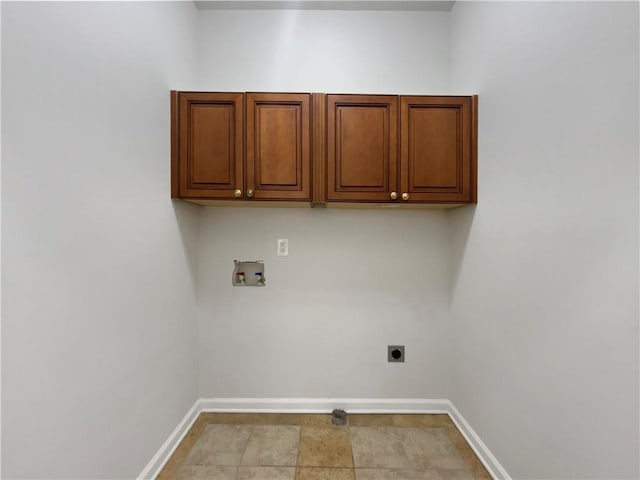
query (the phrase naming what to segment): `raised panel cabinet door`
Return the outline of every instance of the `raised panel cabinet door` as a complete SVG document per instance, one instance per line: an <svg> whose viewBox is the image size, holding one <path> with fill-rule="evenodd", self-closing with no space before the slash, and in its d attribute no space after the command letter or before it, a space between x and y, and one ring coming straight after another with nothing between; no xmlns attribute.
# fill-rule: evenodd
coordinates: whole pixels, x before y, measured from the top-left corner
<svg viewBox="0 0 640 480"><path fill-rule="evenodd" d="M327 201L346 201L379 202L392 201L391 193L397 191L398 185L397 131L398 105L398 96L360 95L327 95Z"/></svg>
<svg viewBox="0 0 640 480"><path fill-rule="evenodd" d="M401 193L408 202L453 203L475 202L475 138L473 131L475 123L473 119L474 97L440 96L401 96Z"/></svg>
<svg viewBox="0 0 640 480"><path fill-rule="evenodd" d="M180 170L179 193L181 197L188 198L217 199L229 199L238 198L236 190L243 191L243 166L244 156L243 145L244 93L214 93L180 92L178 96L179 102L179 158Z"/></svg>
<svg viewBox="0 0 640 480"><path fill-rule="evenodd" d="M310 120L310 94L281 93L246 93L246 165L245 198L260 200L294 200L311 201Z"/></svg>

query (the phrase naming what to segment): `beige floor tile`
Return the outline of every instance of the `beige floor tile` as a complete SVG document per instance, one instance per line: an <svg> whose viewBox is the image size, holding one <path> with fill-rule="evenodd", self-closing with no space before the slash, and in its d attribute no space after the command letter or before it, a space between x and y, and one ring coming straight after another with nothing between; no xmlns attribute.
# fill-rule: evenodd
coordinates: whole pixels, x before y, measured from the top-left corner
<svg viewBox="0 0 640 480"><path fill-rule="evenodd" d="M301 425L302 414L258 413L208 413L201 414L207 423L246 425Z"/></svg>
<svg viewBox="0 0 640 480"><path fill-rule="evenodd" d="M202 412L198 418L208 423L233 423L231 422L223 422L217 420L223 415L227 415L225 414L209 412Z"/></svg>
<svg viewBox="0 0 640 480"><path fill-rule="evenodd" d="M425 470L424 479L427 480L443 480L443 478L440 474L438 470L432 467L429 468Z"/></svg>
<svg viewBox="0 0 640 480"><path fill-rule="evenodd" d="M475 477L472 472L468 469L456 469L452 470L444 469L439 469L439 468L435 470L437 470L442 480L475 480Z"/></svg>
<svg viewBox="0 0 640 480"><path fill-rule="evenodd" d="M432 458L429 465L439 470L467 470L471 471L462 457L457 453L451 455L442 455Z"/></svg>
<svg viewBox="0 0 640 480"><path fill-rule="evenodd" d="M400 415L391 415L392 424L397 427L407 427L424 428L443 427L448 425L452 422L447 414L429 414L425 415L415 414L402 414Z"/></svg>
<svg viewBox="0 0 640 480"><path fill-rule="evenodd" d="M355 414L353 415L348 415L348 422L349 426L365 426L370 427L381 426L393 426L393 421L391 415L374 414Z"/></svg>
<svg viewBox="0 0 640 480"><path fill-rule="evenodd" d="M295 474L295 467L260 467L252 466L250 467L239 467L236 480L294 480Z"/></svg>
<svg viewBox="0 0 640 480"><path fill-rule="evenodd" d="M273 413L269 413L267 414L260 414L260 416L256 422L257 425L301 425L302 418L301 414Z"/></svg>
<svg viewBox="0 0 640 480"><path fill-rule="evenodd" d="M355 468L411 468L411 463L404 450L400 436L396 427L349 427L351 438L354 462Z"/></svg>
<svg viewBox="0 0 640 480"><path fill-rule="evenodd" d="M332 422L332 418L330 414L302 414L301 425L304 426L333 426Z"/></svg>
<svg viewBox="0 0 640 480"><path fill-rule="evenodd" d="M300 439L300 426L260 425L262 426L254 426L241 462L242 466L295 466Z"/></svg>
<svg viewBox="0 0 640 480"><path fill-rule="evenodd" d="M251 432L254 427L242 425L233 425L207 424L203 431L186 458L184 463L187 465L238 465L250 437Z"/></svg>
<svg viewBox="0 0 640 480"><path fill-rule="evenodd" d="M356 480L424 480L427 478L430 480L437 480L437 477L426 477L424 471L412 469L362 469L358 468L356 471Z"/></svg>
<svg viewBox="0 0 640 480"><path fill-rule="evenodd" d="M468 447L468 445L466 441L455 425L449 425L444 427L444 431L452 442L457 446L461 446Z"/></svg>
<svg viewBox="0 0 640 480"><path fill-rule="evenodd" d="M234 480L236 476L237 467L233 466L194 465L183 465L178 471L175 480Z"/></svg>
<svg viewBox="0 0 640 480"><path fill-rule="evenodd" d="M417 428L403 428L398 430L403 448L407 455L413 468L423 470L432 466L434 460L440 458L445 458L451 463L451 458L455 458L459 463L455 466L450 468L462 468L466 466L454 444L452 443L444 429L438 428L431 428L427 429Z"/></svg>
<svg viewBox="0 0 640 480"><path fill-rule="evenodd" d="M470 469L474 476L474 480L494 480L484 466L474 454L472 454L474 458L470 459L464 457L469 469Z"/></svg>
<svg viewBox="0 0 640 480"><path fill-rule="evenodd" d="M353 464L349 429L332 426L326 427L304 426L302 427L300 444L297 463L300 466L325 467L340 467L353 468Z"/></svg>
<svg viewBox="0 0 640 480"><path fill-rule="evenodd" d="M356 469L356 480L445 480L436 469L430 468L425 470L407 469Z"/></svg>
<svg viewBox="0 0 640 480"><path fill-rule="evenodd" d="M354 470L349 468L330 468L308 467L298 467L296 470L296 475L295 480L355 480Z"/></svg>

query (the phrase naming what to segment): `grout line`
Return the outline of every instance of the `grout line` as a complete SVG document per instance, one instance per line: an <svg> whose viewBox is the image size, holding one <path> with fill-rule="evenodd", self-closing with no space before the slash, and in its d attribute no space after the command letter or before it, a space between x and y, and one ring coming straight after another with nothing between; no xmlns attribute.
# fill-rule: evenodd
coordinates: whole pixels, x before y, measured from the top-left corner
<svg viewBox="0 0 640 480"><path fill-rule="evenodd" d="M355 467L356 469L355 463L355 459L353 445L351 434L351 425L349 421L349 417L347 416L347 426L349 438L349 443L351 450L352 463L354 472L354 480L355 478Z"/></svg>
<svg viewBox="0 0 640 480"><path fill-rule="evenodd" d="M300 417L300 431L299 438L298 451L296 457L296 462L294 474L294 480L297 475L299 461L302 442L303 418L302 414Z"/></svg>
<svg viewBox="0 0 640 480"><path fill-rule="evenodd" d="M248 425L250 428L250 433L242 453L239 463L236 467L236 473L234 478L237 480L239 473L239 469L242 465L242 461L246 452L247 449L253 433L253 429L254 425Z"/></svg>

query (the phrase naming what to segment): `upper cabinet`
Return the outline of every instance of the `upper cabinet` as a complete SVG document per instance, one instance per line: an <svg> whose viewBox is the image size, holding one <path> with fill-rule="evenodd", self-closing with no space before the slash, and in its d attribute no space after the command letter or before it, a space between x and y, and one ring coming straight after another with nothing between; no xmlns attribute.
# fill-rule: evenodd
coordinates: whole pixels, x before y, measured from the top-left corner
<svg viewBox="0 0 640 480"><path fill-rule="evenodd" d="M172 92L172 196L206 204L211 200L294 201L328 205L358 203L454 206L476 202L477 96L409 96L275 93L222 93Z"/></svg>
<svg viewBox="0 0 640 480"><path fill-rule="evenodd" d="M475 202L475 148L474 97L335 95L327 95L327 201L368 202L425 203L455 204Z"/></svg>
<svg viewBox="0 0 640 480"><path fill-rule="evenodd" d="M475 97L429 96L401 96L400 101L401 108L400 129L400 197L401 201L415 202L460 203L475 203L476 164L475 139Z"/></svg>
<svg viewBox="0 0 640 480"><path fill-rule="evenodd" d="M172 197L196 200L311 200L310 117L310 94L301 94L172 92L172 157Z"/></svg>
<svg viewBox="0 0 640 480"><path fill-rule="evenodd" d="M398 143L397 139L398 125L398 96L348 95L327 95L327 201L371 201L384 202L390 200L390 193L398 189Z"/></svg>
<svg viewBox="0 0 640 480"><path fill-rule="evenodd" d="M234 198L234 192L243 186L244 150L244 95L240 93L178 93L172 92L173 121L172 126L172 154L173 158L172 181L172 197L197 198L226 199Z"/></svg>
<svg viewBox="0 0 640 480"><path fill-rule="evenodd" d="M311 197L310 117L310 94L287 94L247 93L246 98L247 102L246 115L246 165L245 188L247 197L253 191L253 198L269 200L303 200L310 201Z"/></svg>

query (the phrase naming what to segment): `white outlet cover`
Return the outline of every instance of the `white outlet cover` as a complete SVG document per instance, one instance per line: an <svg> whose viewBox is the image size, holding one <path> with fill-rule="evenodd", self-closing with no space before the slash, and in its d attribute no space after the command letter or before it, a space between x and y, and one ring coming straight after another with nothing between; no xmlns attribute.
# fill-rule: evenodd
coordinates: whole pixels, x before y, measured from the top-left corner
<svg viewBox="0 0 640 480"><path fill-rule="evenodd" d="M278 239L277 242L277 256L288 256L288 239Z"/></svg>

